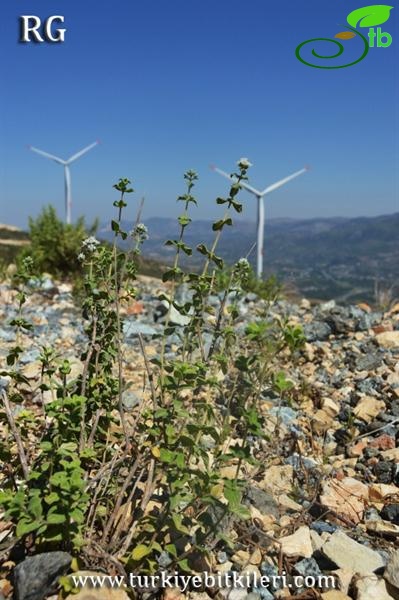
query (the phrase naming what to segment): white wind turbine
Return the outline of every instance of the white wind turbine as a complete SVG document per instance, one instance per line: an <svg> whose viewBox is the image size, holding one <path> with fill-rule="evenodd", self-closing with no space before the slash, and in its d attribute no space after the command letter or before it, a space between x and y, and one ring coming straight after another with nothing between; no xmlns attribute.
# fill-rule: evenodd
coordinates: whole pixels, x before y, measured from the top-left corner
<svg viewBox="0 0 399 600"><path fill-rule="evenodd" d="M94 147L99 144L99 141L96 141L78 152L70 157L69 159L65 160L31 146L29 146L29 149L64 166L65 192L65 209L66 223L69 224L71 223L71 208L72 204L71 189L71 177L69 165L76 160L85 154Z"/></svg>
<svg viewBox="0 0 399 600"><path fill-rule="evenodd" d="M299 176L309 170L307 166L302 169L260 191L249 185L243 181L240 182L240 186L257 197L258 202L257 223L257 262L256 269L258 278L262 278L263 268L263 256L264 234L264 196L270 193L284 185L293 179ZM236 178L231 176L217 167L213 166L210 168L230 180L236 181Z"/></svg>

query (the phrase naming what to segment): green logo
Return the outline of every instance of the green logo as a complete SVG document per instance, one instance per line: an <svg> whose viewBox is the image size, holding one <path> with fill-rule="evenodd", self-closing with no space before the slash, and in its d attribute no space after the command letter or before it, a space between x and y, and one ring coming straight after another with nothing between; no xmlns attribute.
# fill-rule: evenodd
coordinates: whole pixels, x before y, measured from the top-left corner
<svg viewBox="0 0 399 600"><path fill-rule="evenodd" d="M338 48L335 54L324 55L317 53L312 47L312 54L315 58L328 60L336 58L342 55L345 49L344 45L336 39L326 38L314 38L303 42L297 46L295 53L299 61L306 65L314 68L327 69L334 69L350 67L362 61L367 55L370 48L385 48L391 45L392 41L392 36L388 33L382 31L380 26L375 31L375 27L383 24L389 19L391 10L394 6L382 5L372 5L353 10L347 17L347 21L350 26L345 26L346 30L335 35L334 37L343 40L349 40L357 37L362 40L362 53L359 58L349 63L341 65L317 65L307 61L301 55L303 47L314 42L328 42L333 44ZM363 34L356 27L365 28L369 28L368 34Z"/></svg>

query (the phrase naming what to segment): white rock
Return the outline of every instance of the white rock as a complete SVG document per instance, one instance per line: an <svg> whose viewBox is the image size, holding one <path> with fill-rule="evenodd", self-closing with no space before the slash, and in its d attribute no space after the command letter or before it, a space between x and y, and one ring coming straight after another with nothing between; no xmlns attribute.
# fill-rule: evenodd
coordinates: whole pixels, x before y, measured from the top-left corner
<svg viewBox="0 0 399 600"><path fill-rule="evenodd" d="M322 505L351 520L355 524L359 523L363 515L365 506L365 502L368 498L368 486L355 479L350 477L346 477L341 481L335 480L327 481L322 484L322 493L320 497L320 501Z"/></svg>
<svg viewBox="0 0 399 600"><path fill-rule="evenodd" d="M353 411L356 416L360 419L368 423L372 421L379 413L385 409L385 403L371 396L363 396L359 401Z"/></svg>
<svg viewBox="0 0 399 600"><path fill-rule="evenodd" d="M312 530L310 530L310 534L313 550L316 551L320 549L323 545L324 541L321 537L316 531Z"/></svg>
<svg viewBox="0 0 399 600"><path fill-rule="evenodd" d="M347 569L341 568L331 572L331 574L335 575L337 578L339 582L339 587L342 592L347 593L348 593L349 588L353 577L353 572Z"/></svg>
<svg viewBox="0 0 399 600"><path fill-rule="evenodd" d="M67 596L66 600L129 600L127 593L122 589L111 588L106 586L94 589L89 585L82 588L77 594L71 594ZM75 577L83 576L104 577L104 573L85 571L79 571L74 574Z"/></svg>
<svg viewBox="0 0 399 600"><path fill-rule="evenodd" d="M399 589L399 550L396 550L390 557L384 574L384 578L395 588Z"/></svg>
<svg viewBox="0 0 399 600"><path fill-rule="evenodd" d="M323 554L339 567L352 571L361 575L367 575L371 574L376 570L384 566L384 560L377 552L353 540L341 531L336 531L330 537L321 549Z"/></svg>
<svg viewBox="0 0 399 600"><path fill-rule="evenodd" d="M290 465L273 465L266 470L263 481L258 484L260 488L275 494L287 493L291 491L293 479L293 467Z"/></svg>
<svg viewBox="0 0 399 600"><path fill-rule="evenodd" d="M375 520L376 521L368 521L365 523L367 531L369 531L375 534L384 535L388 537L395 537L395 538L399 537L399 526L394 524L387 521L382 521L384 520L379 521Z"/></svg>
<svg viewBox="0 0 399 600"><path fill-rule="evenodd" d="M313 553L312 540L311 542L310 531L307 526L301 526L294 534L280 538L279 542L281 543L283 553L287 556L299 556L307 558L311 557Z"/></svg>
<svg viewBox="0 0 399 600"><path fill-rule="evenodd" d="M392 348L399 347L399 331L387 331L376 335L377 342L381 347L389 349Z"/></svg>
<svg viewBox="0 0 399 600"><path fill-rule="evenodd" d="M357 591L357 600L392 600L392 596L387 592L385 581L383 579L379 579L376 575L369 575L369 576L358 579L355 584Z"/></svg>
<svg viewBox="0 0 399 600"><path fill-rule="evenodd" d="M228 595L228 600L244 600L246 597L248 593L246 588L242 588L238 587L236 588L232 588Z"/></svg>
<svg viewBox="0 0 399 600"><path fill-rule="evenodd" d="M385 499L390 496L395 496L399 494L399 489L397 486L393 485L374 483L369 488L369 498L371 502L375 502L379 503L384 502Z"/></svg>
<svg viewBox="0 0 399 600"><path fill-rule="evenodd" d="M333 417L334 417L340 412L340 408L339 405L330 398L324 398L321 405L322 409L328 414Z"/></svg>
<svg viewBox="0 0 399 600"><path fill-rule="evenodd" d="M345 593L343 591L337 590L329 590L329 591L322 594L321 596L323 600L351 600L349 596Z"/></svg>

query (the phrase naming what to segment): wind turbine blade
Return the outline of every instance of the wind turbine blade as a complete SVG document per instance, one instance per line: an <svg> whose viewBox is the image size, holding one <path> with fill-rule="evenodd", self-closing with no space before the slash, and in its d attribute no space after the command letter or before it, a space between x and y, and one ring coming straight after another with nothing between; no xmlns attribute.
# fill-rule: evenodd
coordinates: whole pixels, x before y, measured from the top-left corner
<svg viewBox="0 0 399 600"><path fill-rule="evenodd" d="M261 195L261 192L257 190L243 181L240 181L240 186L258 197ZM218 173L233 182L238 180L236 178L232 177L227 173L216 167L212 166L211 168Z"/></svg>
<svg viewBox="0 0 399 600"><path fill-rule="evenodd" d="M70 164L71 163L80 157L99 144L99 142L97 141L93 143L81 150L77 153L70 157L66 162L66 164Z"/></svg>
<svg viewBox="0 0 399 600"><path fill-rule="evenodd" d="M29 149L45 157L53 160L59 164L61 164L65 165L66 163L67 162L60 158L43 151L31 146L29 146Z"/></svg>
<svg viewBox="0 0 399 600"><path fill-rule="evenodd" d="M279 188L300 175L308 171L308 168L304 168L283 179L271 185L264 189L261 193L262 196L271 192Z"/></svg>

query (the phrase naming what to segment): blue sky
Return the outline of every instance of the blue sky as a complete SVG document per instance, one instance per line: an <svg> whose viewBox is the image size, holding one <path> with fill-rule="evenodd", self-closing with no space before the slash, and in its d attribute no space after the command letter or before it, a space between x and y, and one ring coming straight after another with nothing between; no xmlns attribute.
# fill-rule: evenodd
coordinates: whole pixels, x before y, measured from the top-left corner
<svg viewBox="0 0 399 600"><path fill-rule="evenodd" d="M316 37L332 37L344 28L347 13L364 4L352 1L314 0L275 2L260 0L112 0L2 0L0 39L0 221L25 226L29 215L36 215L44 204L53 203L63 216L63 168L27 150L28 143L65 158L100 137L102 144L72 166L73 216L110 218L115 195L111 185L120 177L130 177L137 191L133 205L145 194L144 217L177 215L176 196L184 191L183 172L191 167L199 173L197 218L210 218L219 213L213 199L226 191L225 181L208 169L211 162L231 172L237 159L244 155L254 162L249 174L252 185L261 188L309 163L313 170L269 196L266 210L269 217L293 217L373 215L398 211L398 48L399 42L397 6L382 28L393 35L392 47L371 49L365 60L350 68L327 70L308 68L295 58L295 47L304 40ZM23 14L64 15L67 30L64 44L18 44L18 17ZM243 193L245 219L255 220L255 204L251 196ZM343 41L349 59L360 54L360 39Z"/></svg>

